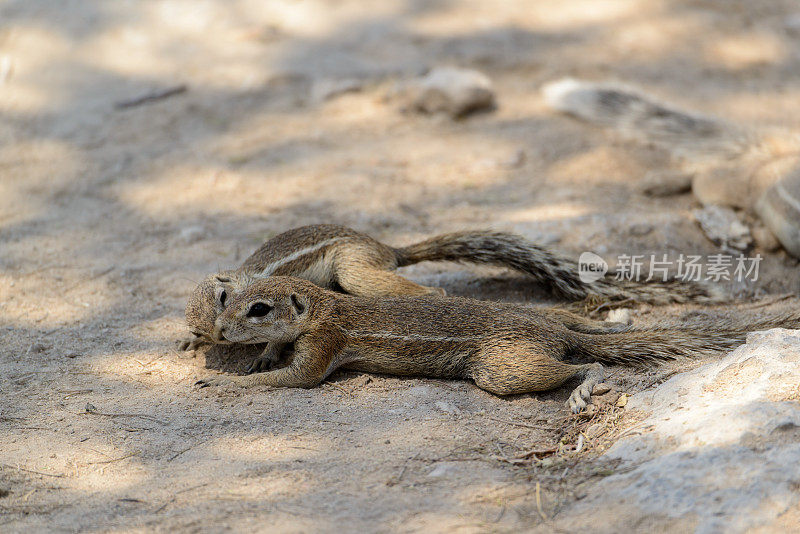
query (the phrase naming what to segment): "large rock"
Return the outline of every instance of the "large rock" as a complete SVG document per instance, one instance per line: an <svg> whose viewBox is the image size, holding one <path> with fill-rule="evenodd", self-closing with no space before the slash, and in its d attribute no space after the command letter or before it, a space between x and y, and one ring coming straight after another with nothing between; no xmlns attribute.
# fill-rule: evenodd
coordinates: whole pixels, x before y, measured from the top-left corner
<svg viewBox="0 0 800 534"><path fill-rule="evenodd" d="M630 399L627 409L645 411L650 415L636 427L638 433L620 440L604 455L605 459L620 461L617 472L593 486L587 496L559 514L563 519L561 526L569 528L590 528L592 532L614 532L652 530L737 533L761 527L768 531L781 531L800 507L800 382L800 330L777 329L748 335L747 343L720 360L675 377L655 389L635 395ZM584 515L594 514L590 523Z"/></svg>

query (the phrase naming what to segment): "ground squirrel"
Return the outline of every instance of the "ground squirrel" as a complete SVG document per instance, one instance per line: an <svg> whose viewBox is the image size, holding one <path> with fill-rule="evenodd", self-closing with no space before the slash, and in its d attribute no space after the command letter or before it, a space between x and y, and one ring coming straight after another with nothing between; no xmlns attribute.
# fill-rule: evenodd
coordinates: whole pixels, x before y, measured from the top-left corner
<svg viewBox="0 0 800 534"><path fill-rule="evenodd" d="M545 312L514 305L453 297L408 296L376 298L351 296L326 290L298 278L277 276L255 280L236 296L216 320L214 338L239 343L270 343L265 353L274 357L286 343L294 343L294 356L289 366L255 375L234 377L219 377L198 381L199 385L234 383L242 386L315 387L338 367L385 374L472 379L478 387L501 396L553 389L576 375L584 380L572 393L567 403L575 413L585 407L594 385L604 377L601 362L638 364L701 352L725 350L743 341L746 331L777 326L800 327L800 312L786 313L743 326L733 322L668 329L630 329L619 333L588 334L571 330Z"/></svg>
<svg viewBox="0 0 800 534"><path fill-rule="evenodd" d="M800 139L800 133L778 128L754 128L741 126L716 118L678 109L632 88L617 84L588 82L571 79L565 79L546 84L542 89L546 103L552 108L598 125L610 128L632 140L660 145L679 158L684 166L692 175L692 192L704 204L717 204L754 211L774 234L788 252L800 258Z"/></svg>
<svg viewBox="0 0 800 534"><path fill-rule="evenodd" d="M217 316L231 299L243 289L245 279L278 275L299 277L310 281L323 288L341 290L352 295L368 297L403 295L415 296L444 294L444 290L418 285L393 272L396 268L424 261L447 261L499 265L525 273L537 281L549 286L556 295L572 300L596 296L604 300L626 300L654 303L687 302L712 302L721 300L719 288L675 280L640 283L616 279L612 274L592 283L580 280L577 262L558 255L517 235L491 231L470 231L445 234L405 247L395 248L384 244L364 234L342 226L325 224L296 228L278 235L266 242L236 270L225 271L209 276L196 287L185 306L186 321L194 336L179 343L182 350L189 350L212 341L210 337Z"/></svg>

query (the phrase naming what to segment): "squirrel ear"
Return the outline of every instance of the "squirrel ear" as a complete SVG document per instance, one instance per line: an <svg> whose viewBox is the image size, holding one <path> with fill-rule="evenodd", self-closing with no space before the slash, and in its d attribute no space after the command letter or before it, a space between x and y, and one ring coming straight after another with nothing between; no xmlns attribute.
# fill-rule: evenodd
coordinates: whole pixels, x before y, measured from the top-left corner
<svg viewBox="0 0 800 534"><path fill-rule="evenodd" d="M292 293L290 297L290 301L296 312L298 316L303 314L307 308L304 303L296 294Z"/></svg>

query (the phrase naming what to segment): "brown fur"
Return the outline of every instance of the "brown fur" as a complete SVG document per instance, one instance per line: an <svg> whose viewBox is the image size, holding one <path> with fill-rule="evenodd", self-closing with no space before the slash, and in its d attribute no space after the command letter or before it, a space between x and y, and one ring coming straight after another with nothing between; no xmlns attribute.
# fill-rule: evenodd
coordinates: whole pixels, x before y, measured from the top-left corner
<svg viewBox="0 0 800 534"><path fill-rule="evenodd" d="M448 261L500 265L528 274L538 282L548 285L556 295L573 301L593 297L602 300L629 300L654 303L685 302L710 302L721 300L711 287L679 281L640 283L616 280L612 275L590 284L580 281L577 262L553 253L517 235L488 231L461 232L441 235L406 247L393 248L354 230L336 225L314 225L289 230L267 241L238 269L209 276L193 291L186 305L186 320L195 337L182 343L181 348L190 349L209 341L216 317L224 307L219 298L223 290L228 301L244 289L246 280L268 276L292 276L308 280L325 289L340 289L349 294L366 297L440 295L445 293L440 289L418 285L393 272L396 268L424 261Z"/></svg>
<svg viewBox="0 0 800 534"><path fill-rule="evenodd" d="M216 321L214 337L238 343L268 342L273 355L286 343L294 343L294 361L287 367L251 376L210 379L205 384L232 381L245 387L260 384L281 387L314 387L338 367L378 373L472 379L479 387L501 396L556 388L574 375L583 375L584 381L570 396L569 406L576 412L585 406L594 385L604 376L600 363L566 363L569 359L635 364L704 352L724 350L742 342L747 330L775 326L800 326L800 312L769 318L756 325L723 324L716 328L705 324L671 329L634 329L618 333L583 333L567 328L557 314L521 306L459 298L435 298L424 296L374 298L349 296L325 290L303 280L287 277L272 277L253 281L226 308ZM257 306L268 312L256 314Z"/></svg>

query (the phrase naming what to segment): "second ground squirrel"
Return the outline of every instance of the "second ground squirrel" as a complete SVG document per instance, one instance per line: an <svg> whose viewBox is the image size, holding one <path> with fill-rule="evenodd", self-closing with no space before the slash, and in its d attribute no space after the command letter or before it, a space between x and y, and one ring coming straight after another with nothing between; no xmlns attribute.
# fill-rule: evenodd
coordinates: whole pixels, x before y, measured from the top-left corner
<svg viewBox="0 0 800 534"><path fill-rule="evenodd" d="M578 262L554 253L517 235L491 231L467 231L440 235L405 247L391 247L352 229L336 225L325 224L296 228L280 234L266 242L237 269L210 275L195 288L186 305L186 321L194 336L181 342L181 349L188 350L213 341L210 337L216 318L230 300L243 290L246 280L279 275L303 278L321 287L364 297L442 295L444 290L418 285L395 273L397 268L425 261L449 261L503 266L526 274L550 288L555 295L574 301L594 297L607 301L626 300L659 304L678 302L716 302L722 300L721 291L715 287L677 280L642 283L617 279L611 274L593 282L584 282L579 278Z"/></svg>
<svg viewBox="0 0 800 534"><path fill-rule="evenodd" d="M513 305L453 297L410 296L377 298L357 297L329 291L301 279L278 276L251 281L229 304L216 320L213 337L235 343L268 343L266 358L276 358L285 344L294 343L294 356L289 366L250 376L223 376L201 381L201 385L232 383L244 386L315 387L338 367L374 373L472 379L479 388L501 395L550 390L579 375L584 381L572 393L567 403L575 413L585 407L594 385L603 379L602 362L635 364L728 349L742 342L747 331L778 326L800 327L800 312L791 312L743 324L721 321L689 327L662 329L631 328L619 333L586 333L566 328L562 322L543 311Z"/></svg>
<svg viewBox="0 0 800 534"><path fill-rule="evenodd" d="M713 117L687 111L661 102L652 96L625 85L564 79L546 84L543 88L544 100L552 108L597 125L607 127L639 143L653 143L661 146L680 159L684 168L692 175L692 192L704 205L717 204L750 210L756 213L789 253L800 259L800 132L779 128L746 127Z"/></svg>

